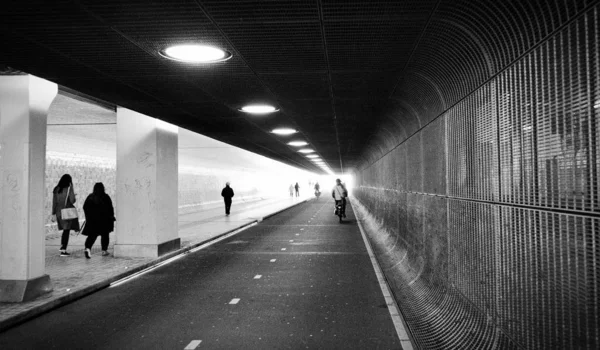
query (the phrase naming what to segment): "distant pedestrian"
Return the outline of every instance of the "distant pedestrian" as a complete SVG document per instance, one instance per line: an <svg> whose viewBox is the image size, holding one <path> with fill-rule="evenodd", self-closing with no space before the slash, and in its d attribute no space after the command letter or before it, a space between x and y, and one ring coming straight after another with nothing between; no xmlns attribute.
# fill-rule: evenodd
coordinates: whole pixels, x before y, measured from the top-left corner
<svg viewBox="0 0 600 350"><path fill-rule="evenodd" d="M98 236L101 236L101 240L102 256L108 256L109 235L114 229L114 221L116 221L114 214L114 208L110 196L105 193L105 189L103 184L99 182L94 185L93 191L86 199L83 208L85 214L86 222L82 234L87 236L85 243L85 255L87 259L91 258L91 249Z"/></svg>
<svg viewBox="0 0 600 350"><path fill-rule="evenodd" d="M294 185L292 184L290 184L289 188L290 196L293 197L294 195Z"/></svg>
<svg viewBox="0 0 600 350"><path fill-rule="evenodd" d="M58 230L63 230L61 240L61 245L59 251L61 256L67 256L71 255L67 251L68 242L69 240L70 230L79 231L79 222L77 217L69 219L70 218L63 218L62 210L66 208L75 208L74 204L76 201L76 195L73 188L72 179L69 174L64 174L59 181L56 187L53 189L52 220L57 222Z"/></svg>
<svg viewBox="0 0 600 350"><path fill-rule="evenodd" d="M227 216L230 215L230 210L232 202L232 197L234 197L234 192L232 188L231 189L230 184L231 183L227 182L225 188L224 187L221 194L224 199L225 205L225 211Z"/></svg>
<svg viewBox="0 0 600 350"><path fill-rule="evenodd" d="M299 189L300 187L298 183L296 183L294 187L295 189L296 197L299 197Z"/></svg>

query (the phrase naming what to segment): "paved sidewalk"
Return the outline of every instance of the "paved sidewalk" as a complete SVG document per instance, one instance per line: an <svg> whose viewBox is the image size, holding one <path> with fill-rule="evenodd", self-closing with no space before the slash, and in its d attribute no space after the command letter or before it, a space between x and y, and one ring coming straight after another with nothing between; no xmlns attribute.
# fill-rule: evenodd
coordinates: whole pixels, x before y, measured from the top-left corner
<svg viewBox="0 0 600 350"><path fill-rule="evenodd" d="M92 259L86 259L83 254L84 244L86 237L72 232L67 250L72 254L68 257L60 257L58 250L60 246L60 234L46 235L46 272L50 277L55 290L32 301L23 303L0 303L0 331L54 308L70 302L107 286L111 283L211 240L289 208L305 201L311 197L269 199L239 204L233 203L230 216L224 216L224 208L221 207L179 215L179 236L181 240L181 249L158 258L116 258L112 255L115 238L115 233L110 234L109 255L103 258L100 254L100 238L98 238L92 250Z"/></svg>

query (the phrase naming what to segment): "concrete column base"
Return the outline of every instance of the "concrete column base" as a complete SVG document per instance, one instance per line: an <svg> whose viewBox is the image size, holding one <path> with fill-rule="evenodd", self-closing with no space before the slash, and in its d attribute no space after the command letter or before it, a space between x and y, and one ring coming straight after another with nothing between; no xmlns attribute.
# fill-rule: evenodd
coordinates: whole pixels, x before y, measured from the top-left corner
<svg viewBox="0 0 600 350"><path fill-rule="evenodd" d="M0 302L23 302L32 300L40 296L53 290L52 284L48 275L43 275L39 277L27 280L0 280Z"/></svg>
<svg viewBox="0 0 600 350"><path fill-rule="evenodd" d="M114 257L143 257L156 258L175 250L180 249L181 245L180 238L177 238L170 241L164 242L160 244L115 244L114 249Z"/></svg>

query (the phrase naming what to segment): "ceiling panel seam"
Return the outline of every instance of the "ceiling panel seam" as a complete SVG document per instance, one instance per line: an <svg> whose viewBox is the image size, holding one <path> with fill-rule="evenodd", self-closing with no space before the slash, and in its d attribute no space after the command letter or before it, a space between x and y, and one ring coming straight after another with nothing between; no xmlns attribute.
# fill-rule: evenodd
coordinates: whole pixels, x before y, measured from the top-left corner
<svg viewBox="0 0 600 350"><path fill-rule="evenodd" d="M331 75L331 71L326 39L325 32L323 15L322 0L317 0L322 39L324 55L325 57L327 69L327 74L329 86L329 90L332 112L334 128L336 136L336 142L340 164L340 170L343 175L344 173L344 169L339 138L336 110L335 103L335 99L333 91L333 87Z"/></svg>

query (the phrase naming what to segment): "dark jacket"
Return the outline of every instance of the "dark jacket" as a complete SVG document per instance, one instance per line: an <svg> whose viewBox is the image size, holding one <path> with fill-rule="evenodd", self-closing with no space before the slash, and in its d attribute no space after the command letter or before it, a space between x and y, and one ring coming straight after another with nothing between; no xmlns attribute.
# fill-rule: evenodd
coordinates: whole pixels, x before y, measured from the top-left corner
<svg viewBox="0 0 600 350"><path fill-rule="evenodd" d="M230 201L233 196L234 196L234 192L232 188L227 185L225 185L227 186L223 189L221 194L224 199Z"/></svg>
<svg viewBox="0 0 600 350"><path fill-rule="evenodd" d="M83 207L86 219L86 222L83 234L89 236L107 234L114 230L114 223L115 219L114 214L114 210L110 196L106 193L98 194L91 193L87 198Z"/></svg>
<svg viewBox="0 0 600 350"><path fill-rule="evenodd" d="M70 188L64 188L60 191L59 187L55 187L53 191L53 196L52 215L56 215L58 230L73 230L78 231L80 226L78 219L62 220L61 215L61 210L64 208L73 208L76 201L76 197L72 187ZM68 200L67 197L67 192L68 194Z"/></svg>

